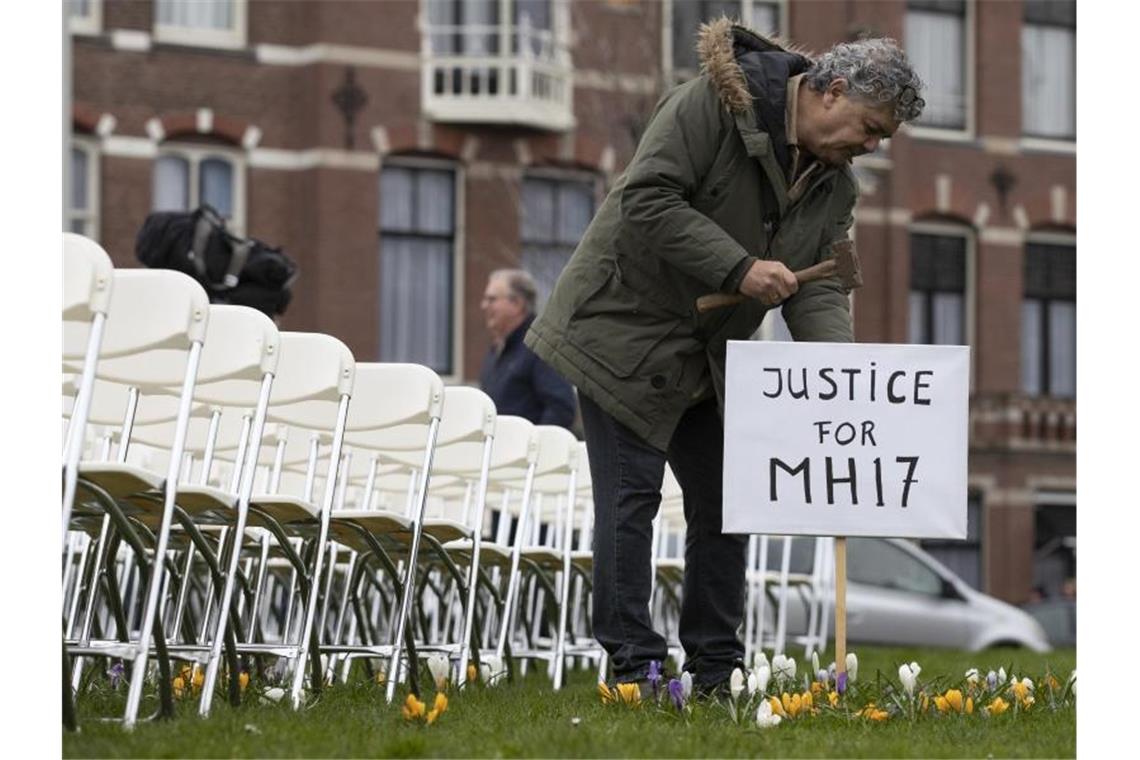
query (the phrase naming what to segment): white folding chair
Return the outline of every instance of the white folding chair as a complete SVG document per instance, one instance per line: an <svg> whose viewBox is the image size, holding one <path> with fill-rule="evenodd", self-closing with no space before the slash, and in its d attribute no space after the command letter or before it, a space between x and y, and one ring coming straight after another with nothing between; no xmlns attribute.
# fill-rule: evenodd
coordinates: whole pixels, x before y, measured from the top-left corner
<svg viewBox="0 0 1140 760"><path fill-rule="evenodd" d="M79 335L72 334L73 346L64 341L64 360L82 358L82 374L75 390L75 399L63 453L64 484L63 499L63 534L66 539L78 477L78 469L93 390L96 366L103 339L103 334L110 305L113 283L113 266L109 257L99 245L85 237L71 233L64 233L63 320L87 328L88 332L85 344L75 340Z"/></svg>
<svg viewBox="0 0 1140 760"><path fill-rule="evenodd" d="M72 655L94 655L124 657L133 661L123 722L128 728L135 724L146 672L159 597L163 584L164 565L179 471L200 357L208 323L208 299L202 288L191 277L169 270L127 270L114 272L113 287L117 295L116 306L108 315L95 374L131 384L135 390L179 383L179 405L166 478L125 462L125 453L129 438L134 402L129 402L120 449L124 452L121 462L80 462L78 469L78 487L98 496L94 501L109 512L103 521L99 545L104 546L113 513L118 517L114 500L142 491L162 491L163 505L137 641L124 643L108 642L92 647L88 627L77 644L67 647ZM73 344L68 334L70 323L65 323L65 345ZM167 373L155 380L157 364ZM143 556L136 557L139 562L146 562Z"/></svg>

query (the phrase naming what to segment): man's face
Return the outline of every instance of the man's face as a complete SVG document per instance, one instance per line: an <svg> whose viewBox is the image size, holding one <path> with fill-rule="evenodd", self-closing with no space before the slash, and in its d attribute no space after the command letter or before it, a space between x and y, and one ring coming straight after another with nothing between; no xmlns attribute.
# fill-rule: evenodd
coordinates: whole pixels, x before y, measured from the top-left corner
<svg viewBox="0 0 1140 760"><path fill-rule="evenodd" d="M525 315L525 309L521 300L511 295L507 282L503 278L490 277L486 286L481 305L487 329L496 340L501 339L507 335L520 324Z"/></svg>
<svg viewBox="0 0 1140 760"><path fill-rule="evenodd" d="M900 124L893 118L893 104L876 105L848 96L844 80L835 80L823 94L817 122L806 147L824 163L838 165L851 161L854 157L872 152L877 148L881 140L892 136Z"/></svg>

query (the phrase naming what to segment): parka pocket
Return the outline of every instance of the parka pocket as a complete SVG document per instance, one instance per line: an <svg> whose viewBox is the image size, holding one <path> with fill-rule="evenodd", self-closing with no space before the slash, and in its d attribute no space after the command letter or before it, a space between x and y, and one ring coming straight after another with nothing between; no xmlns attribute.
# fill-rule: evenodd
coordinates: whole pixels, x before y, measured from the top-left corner
<svg viewBox="0 0 1140 760"><path fill-rule="evenodd" d="M574 311L566 331L566 340L605 367L618 378L630 378L655 348L677 328L681 319L640 296L637 292L628 288L616 274L611 272L589 296L584 299Z"/></svg>

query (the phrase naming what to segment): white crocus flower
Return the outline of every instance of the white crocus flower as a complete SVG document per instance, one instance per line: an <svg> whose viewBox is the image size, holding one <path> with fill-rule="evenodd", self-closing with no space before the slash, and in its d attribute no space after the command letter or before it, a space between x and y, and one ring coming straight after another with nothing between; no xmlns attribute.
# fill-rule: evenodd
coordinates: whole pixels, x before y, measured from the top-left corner
<svg viewBox="0 0 1140 760"><path fill-rule="evenodd" d="M846 668L849 682L853 682L857 679L858 665L858 660L855 653L851 652L846 655Z"/></svg>
<svg viewBox="0 0 1140 760"><path fill-rule="evenodd" d="M1075 696L1076 694L1076 687L1077 673L1075 668L1071 674L1069 680L1069 684L1071 693Z"/></svg>
<svg viewBox="0 0 1140 760"><path fill-rule="evenodd" d="M681 674L680 680L682 687L682 691L683 697L687 700L691 697L693 689L693 681L692 674L688 671L686 671Z"/></svg>
<svg viewBox="0 0 1140 760"><path fill-rule="evenodd" d="M795 660L782 654L778 654L773 657L772 662L772 672L780 683L785 680L794 680L796 672L796 665Z"/></svg>
<svg viewBox="0 0 1140 760"><path fill-rule="evenodd" d="M1024 686L1031 694L1034 690L1034 683L1030 677L1024 677L1021 681L1022 686Z"/></svg>
<svg viewBox="0 0 1140 760"><path fill-rule="evenodd" d="M450 665L448 657L443 654L432 654L427 659L427 666L434 680L437 691L442 691L445 687L448 680Z"/></svg>
<svg viewBox="0 0 1140 760"><path fill-rule="evenodd" d="M762 667L770 667L770 664L766 655L762 650L758 650L754 653L753 662L753 669L758 670Z"/></svg>
<svg viewBox="0 0 1140 760"><path fill-rule="evenodd" d="M495 655L488 654L480 656L480 678L484 684L489 685L496 683L504 672L502 658Z"/></svg>
<svg viewBox="0 0 1140 760"><path fill-rule="evenodd" d="M756 692L758 687L758 680L755 672L750 672L747 677L746 686L749 697L753 696Z"/></svg>
<svg viewBox="0 0 1140 760"><path fill-rule="evenodd" d="M1006 683L1007 679L1007 675L1004 667L1000 667L997 676L998 682L1002 684Z"/></svg>
<svg viewBox="0 0 1140 760"><path fill-rule="evenodd" d="M744 688L745 682L743 671L738 667L732 671L730 678L730 693L733 700L737 699Z"/></svg>
<svg viewBox="0 0 1140 760"><path fill-rule="evenodd" d="M755 671L757 687L757 691L765 694L771 677L771 671L767 663L765 663Z"/></svg>
<svg viewBox="0 0 1140 760"><path fill-rule="evenodd" d="M811 661L812 665L812 673L818 673L820 669L820 664L818 654L812 649L810 656Z"/></svg>
<svg viewBox="0 0 1140 760"><path fill-rule="evenodd" d="M979 681L980 678L978 668L971 668L965 672L965 678L967 682L972 685L976 685Z"/></svg>
<svg viewBox="0 0 1140 760"><path fill-rule="evenodd" d="M898 670L898 676L908 696L913 697L918 675L921 670L915 663L901 665Z"/></svg>
<svg viewBox="0 0 1140 760"><path fill-rule="evenodd" d="M781 716L773 714L771 704L769 700L766 699L761 701L757 711L756 721L759 728L763 729L777 726L781 721Z"/></svg>
<svg viewBox="0 0 1140 760"><path fill-rule="evenodd" d="M285 690L280 687L272 687L264 692L262 696L262 702L279 702L285 695Z"/></svg>

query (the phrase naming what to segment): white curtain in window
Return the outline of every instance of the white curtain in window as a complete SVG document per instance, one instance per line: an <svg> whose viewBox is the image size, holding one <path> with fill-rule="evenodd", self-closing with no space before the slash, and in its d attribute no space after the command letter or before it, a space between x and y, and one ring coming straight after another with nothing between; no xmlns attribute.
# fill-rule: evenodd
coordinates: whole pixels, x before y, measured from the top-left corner
<svg viewBox="0 0 1140 760"><path fill-rule="evenodd" d="M400 167L385 167L381 173L379 205L380 230L393 232L398 231L411 232L414 228L413 210L414 192L414 176L412 170Z"/></svg>
<svg viewBox="0 0 1140 760"><path fill-rule="evenodd" d="M923 291L910 291L908 302L908 343L915 344L925 344L927 340L926 309L925 307L927 296Z"/></svg>
<svg viewBox="0 0 1140 760"><path fill-rule="evenodd" d="M754 0L752 7L752 15L751 20L752 28L761 34L772 35L780 33L779 16L779 7L777 3L769 2L761 2Z"/></svg>
<svg viewBox="0 0 1140 760"><path fill-rule="evenodd" d="M231 29L234 24L234 0L157 0L156 9L158 22L163 25L193 28L224 30Z"/></svg>
<svg viewBox="0 0 1140 760"><path fill-rule="evenodd" d="M69 16L80 18L86 18L91 12L90 0L67 0Z"/></svg>
<svg viewBox="0 0 1140 760"><path fill-rule="evenodd" d="M588 183L578 182L564 182L559 185L559 216L557 228L558 242L576 246L588 226L593 214L593 189Z"/></svg>
<svg viewBox="0 0 1140 760"><path fill-rule="evenodd" d="M906 13L905 32L907 54L926 87L922 95L927 105L918 123L925 125L960 129L965 127L965 52L964 19L957 15L910 10Z"/></svg>
<svg viewBox="0 0 1140 760"><path fill-rule="evenodd" d="M183 211L189 209L189 166L185 159L175 156L161 156L155 163L153 179L153 211Z"/></svg>
<svg viewBox="0 0 1140 760"><path fill-rule="evenodd" d="M1021 387L1023 392L1030 395L1038 395L1042 393L1042 385L1041 368L1043 347L1042 342L1042 321L1041 317L1042 305L1040 301L1035 299L1024 299L1021 305Z"/></svg>
<svg viewBox="0 0 1140 760"><path fill-rule="evenodd" d="M421 363L443 374L451 373L451 279L452 247L450 241L389 235L381 237L381 336L380 361Z"/></svg>
<svg viewBox="0 0 1140 760"><path fill-rule="evenodd" d="M77 212L88 212L88 153L82 149L73 147L71 151L71 210Z"/></svg>
<svg viewBox="0 0 1140 760"><path fill-rule="evenodd" d="M1049 354L1050 394L1055 396L1072 397L1076 396L1076 303L1069 301L1051 301L1048 308L1049 330Z"/></svg>
<svg viewBox="0 0 1140 760"><path fill-rule="evenodd" d="M515 0L514 17L519 42L516 46L517 50L529 50L530 54L542 59L552 59L554 52L551 35L552 27L552 15L551 0Z"/></svg>
<svg viewBox="0 0 1140 760"><path fill-rule="evenodd" d="M1075 29L1027 24L1022 29L1022 100L1023 132L1029 135L1062 138L1074 138L1076 132Z"/></svg>
<svg viewBox="0 0 1140 760"><path fill-rule="evenodd" d="M417 232L437 234L452 234L454 227L454 203L455 181L453 172L446 170L420 170L415 173L415 201L416 213L415 228Z"/></svg>
<svg viewBox="0 0 1140 760"><path fill-rule="evenodd" d="M497 29L499 0L461 0L463 8L463 19L465 30L463 34L463 52L468 55L488 55L497 51L498 27Z"/></svg>
<svg viewBox="0 0 1140 760"><path fill-rule="evenodd" d="M554 207L554 184L546 180L529 178L524 180L522 187L522 223L521 236L523 241L540 241L549 240L555 230Z"/></svg>
<svg viewBox="0 0 1140 760"><path fill-rule="evenodd" d="M214 208L224 217L228 219L233 217L234 178L234 169L230 162L224 159L214 157L202 161L199 166L199 181L200 203L210 205Z"/></svg>
<svg viewBox="0 0 1140 760"><path fill-rule="evenodd" d="M964 318L963 297L961 293L934 292L931 297L932 301L933 325L931 332L931 343L938 345L964 345Z"/></svg>
<svg viewBox="0 0 1140 760"><path fill-rule="evenodd" d="M539 244L524 245L521 258L521 265L535 280L537 293L536 310L540 312L548 299L562 271L570 259L573 249L564 247L546 246Z"/></svg>

